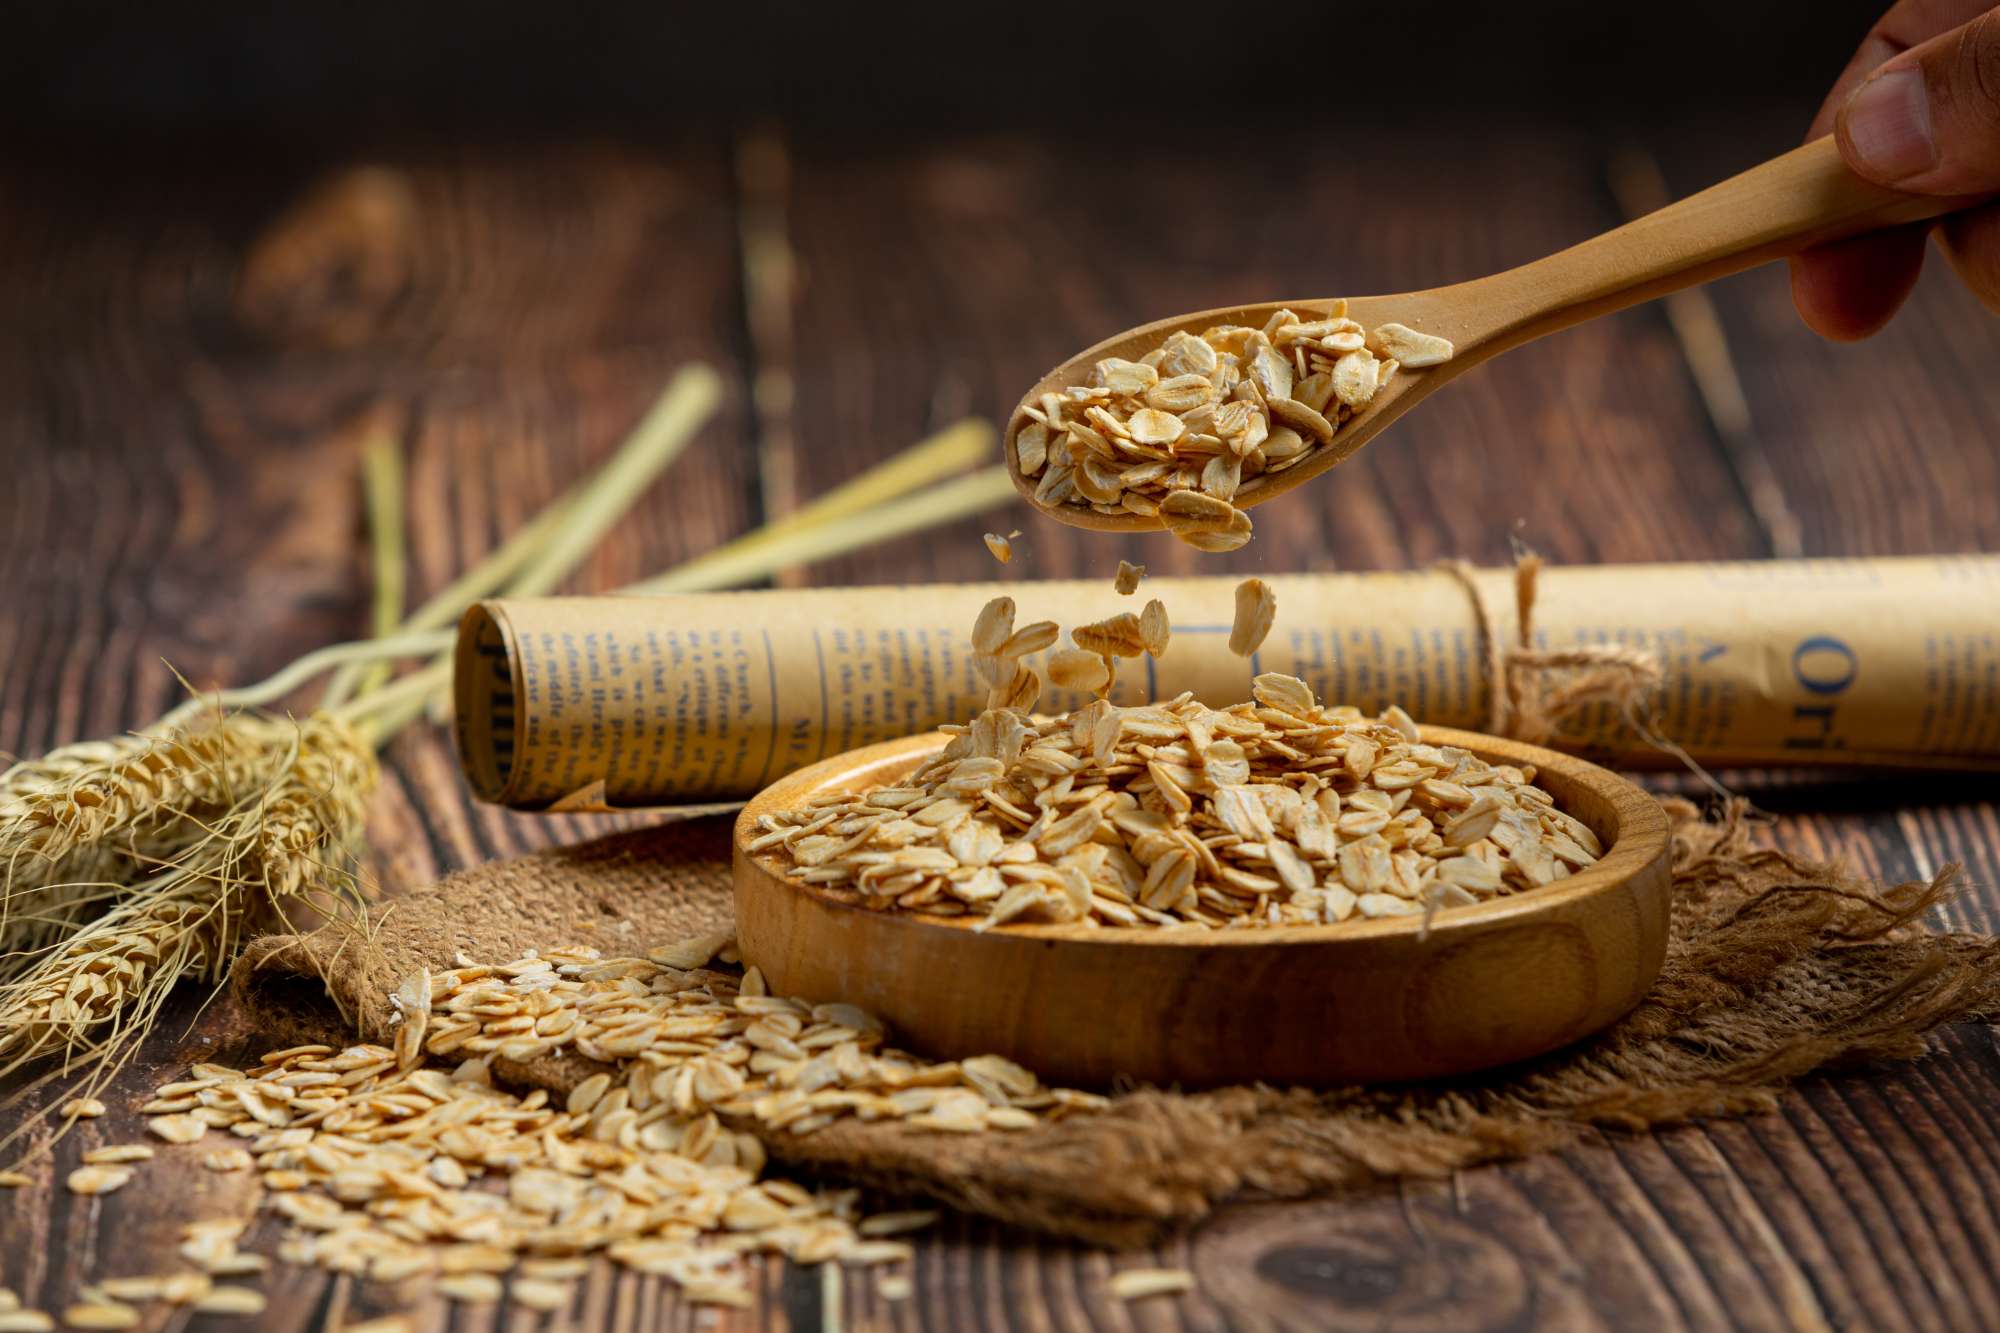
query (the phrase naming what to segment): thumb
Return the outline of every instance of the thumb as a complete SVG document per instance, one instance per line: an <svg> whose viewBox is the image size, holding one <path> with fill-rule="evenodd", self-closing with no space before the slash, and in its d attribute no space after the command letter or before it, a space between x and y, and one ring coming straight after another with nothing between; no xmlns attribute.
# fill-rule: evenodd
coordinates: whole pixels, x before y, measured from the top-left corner
<svg viewBox="0 0 2000 1333"><path fill-rule="evenodd" d="M1859 86L1839 113L1836 128L1840 149L1851 168L1866 179L1915 193L1950 195L2000 192L2000 9L1996 9L1890 59Z"/></svg>

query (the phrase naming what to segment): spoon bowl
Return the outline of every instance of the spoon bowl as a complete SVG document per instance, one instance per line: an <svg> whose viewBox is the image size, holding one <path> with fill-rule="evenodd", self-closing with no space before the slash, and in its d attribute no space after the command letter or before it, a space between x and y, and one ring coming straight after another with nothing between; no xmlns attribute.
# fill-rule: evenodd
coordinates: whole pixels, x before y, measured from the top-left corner
<svg viewBox="0 0 2000 1333"><path fill-rule="evenodd" d="M1582 1038L1625 1015L1652 985L1665 953L1670 892L1668 824L1655 799L1613 773L1574 757L1490 736L1427 726L1426 743L1462 747L1495 764L1534 764L1538 782L1599 837L1606 852L1596 864L1548 886L1432 915L1358 919L1335 925L1213 929L1011 924L980 933L969 918L871 910L793 877L782 854L747 850L761 814L797 808L817 796L893 782L931 757L947 738L935 732L850 751L783 778L751 801L735 825L734 882L739 949L779 994L856 1004L888 1022L898 1044L941 1059L1001 1053L1054 1082L1102 1088L1122 1078L1195 1087L1261 1081L1322 1086L1450 1075L1517 1061Z"/></svg>
<svg viewBox="0 0 2000 1333"><path fill-rule="evenodd" d="M1250 508L1307 481L1339 463L1431 393L1493 356L1576 323L1781 257L1866 231L1937 217L1979 201L1911 195L1872 184L1849 172L1830 137L1817 140L1631 223L1533 263L1452 286L1399 294L1347 299L1347 315L1369 329L1390 321L1452 341L1452 359L1423 369L1401 369L1361 412L1339 426L1333 438L1281 472L1245 480L1232 500L1238 508ZM1017 490L1045 513L1073 526L1112 531L1157 530L1160 519L1128 512L1107 514L1079 504L1040 505L1035 498L1037 478L1021 473L1015 439L1042 395L1087 383L1094 364L1107 356L1137 361L1177 330L1193 333L1224 323L1260 328L1281 308L1309 320L1329 317L1338 307L1334 298L1312 298L1195 312L1139 326L1101 342L1053 369L1030 390L1010 418L1005 456Z"/></svg>
<svg viewBox="0 0 2000 1333"><path fill-rule="evenodd" d="M1452 360L1428 368L1399 371L1361 413L1341 425L1331 443L1316 449L1286 470L1246 480L1233 498L1238 508L1248 508L1307 481L1344 460L1422 398L1483 358L1465 354L1471 331L1464 307L1443 299L1452 289L1345 300L1347 316L1370 328L1391 321L1450 339L1458 349ZM1102 358L1140 359L1177 331L1195 334L1221 324L1261 327L1279 310L1288 309L1306 321L1330 318L1342 304L1336 298L1314 298L1194 312L1130 329L1092 347L1045 375L1017 406L1006 430L1008 469L1018 491L1036 507L1073 526L1110 531L1150 531L1163 527L1159 519L1132 513L1108 514L1076 505L1042 506L1034 499L1038 478L1022 474L1013 441L1043 394L1086 383L1092 367Z"/></svg>

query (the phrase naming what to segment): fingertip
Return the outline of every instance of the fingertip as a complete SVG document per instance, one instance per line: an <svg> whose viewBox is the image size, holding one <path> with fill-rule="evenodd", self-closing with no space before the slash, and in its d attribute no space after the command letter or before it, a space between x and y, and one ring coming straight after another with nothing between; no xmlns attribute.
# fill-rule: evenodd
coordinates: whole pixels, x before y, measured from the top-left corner
<svg viewBox="0 0 2000 1333"><path fill-rule="evenodd" d="M1855 341L1869 337L1886 325L1910 294L1921 271L1928 224L1915 224L1815 248L1791 259L1793 301L1804 323L1819 335L1834 341Z"/></svg>
<svg viewBox="0 0 2000 1333"><path fill-rule="evenodd" d="M1961 280L1989 310L2000 314L2000 204L1989 204L1950 216L1941 227L1941 237L1946 255Z"/></svg>
<svg viewBox="0 0 2000 1333"><path fill-rule="evenodd" d="M1789 260L1793 303L1802 322L1813 332L1830 341L1851 341L1867 335L1865 331L1854 331L1844 313L1845 303L1830 287L1820 257L1807 252Z"/></svg>

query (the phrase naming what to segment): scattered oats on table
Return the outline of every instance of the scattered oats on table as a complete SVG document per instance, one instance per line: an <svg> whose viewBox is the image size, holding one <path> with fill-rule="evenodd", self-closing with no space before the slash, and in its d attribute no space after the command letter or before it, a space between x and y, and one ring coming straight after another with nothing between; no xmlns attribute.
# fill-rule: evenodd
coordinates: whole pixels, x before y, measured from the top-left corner
<svg viewBox="0 0 2000 1333"><path fill-rule="evenodd" d="M339 1333L413 1333L413 1326L409 1316L401 1314L391 1314L344 1325Z"/></svg>
<svg viewBox="0 0 2000 1333"><path fill-rule="evenodd" d="M1109 357L1096 363L1088 383L1042 395L1011 443L1022 475L1038 478L1036 502L1159 518L1175 535L1204 551L1234 550L1249 541L1253 526L1233 501L1243 485L1296 466L1332 442L1340 427L1364 409L1399 370L1430 367L1451 359L1450 341L1391 322L1369 330L1348 317L1343 300L1325 318L1309 319L1281 309L1260 329L1224 325L1197 333L1179 330L1137 361ZM1195 496L1214 503L1195 505L1180 496Z"/></svg>
<svg viewBox="0 0 2000 1333"><path fill-rule="evenodd" d="M818 1189L765 1175L764 1135L808 1135L847 1117L894 1121L943 1133L1010 1132L1104 1105L1101 1097L1044 1087L1029 1071L992 1055L935 1065L891 1048L881 1024L859 1008L774 997L754 967L738 977L706 966L734 948L727 934L661 944L652 957L604 957L590 948L547 949L512 961L413 974L392 992L399 1014L424 1017L423 1057L443 1066L412 1067L387 1045L305 1046L268 1053L249 1071L198 1063L148 1105L171 1107L153 1118L239 1135L266 1184L264 1207L290 1224L277 1252L282 1260L387 1282L434 1276L438 1292L456 1301L491 1305L507 1290L528 1309L562 1309L592 1255L676 1282L689 1301L737 1306L751 1303L746 1255L775 1252L800 1263L884 1264L908 1261L909 1246L886 1237L930 1222L934 1213L862 1214L857 1190ZM263 1259L234 1249L246 1219L218 1219L186 1227L180 1256L203 1269L183 1301L249 1302L246 1296L211 1296L210 1276L255 1271ZM490 1061L579 1056L605 1066L558 1097L543 1089L519 1095L492 1086Z"/></svg>
<svg viewBox="0 0 2000 1333"><path fill-rule="evenodd" d="M134 1327L139 1321L140 1313L137 1308L120 1303L107 1301L79 1303L66 1307L61 1321L70 1328L92 1330L120 1330Z"/></svg>
<svg viewBox="0 0 2000 1333"><path fill-rule="evenodd" d="M498 1302L502 1294L502 1285L494 1274L477 1272L451 1275L440 1279L436 1285L439 1293L454 1302L476 1304L493 1304Z"/></svg>
<svg viewBox="0 0 2000 1333"><path fill-rule="evenodd" d="M207 1127L204 1121L192 1114L163 1114L152 1117L147 1126L149 1132L171 1143L182 1144L194 1142L204 1135Z"/></svg>
<svg viewBox="0 0 2000 1333"><path fill-rule="evenodd" d="M134 1172L129 1166L103 1165L86 1165L73 1170L67 1178L67 1188L74 1194L87 1196L113 1193L125 1186L132 1179Z"/></svg>
<svg viewBox="0 0 2000 1333"><path fill-rule="evenodd" d="M1122 1301L1136 1300L1159 1295L1184 1293L1195 1288L1195 1278L1191 1272L1181 1269L1143 1268L1122 1270L1113 1274L1108 1285L1113 1298Z"/></svg>
<svg viewBox="0 0 2000 1333"><path fill-rule="evenodd" d="M531 1309L550 1312L564 1308L572 1298L573 1286L567 1282L530 1278L516 1278L510 1285L509 1292L514 1301Z"/></svg>
<svg viewBox="0 0 2000 1333"><path fill-rule="evenodd" d="M262 1313L266 1307L266 1298L258 1291L245 1287L223 1286L215 1288L194 1302L194 1309L201 1313L231 1316L250 1316Z"/></svg>
<svg viewBox="0 0 2000 1333"><path fill-rule="evenodd" d="M937 1209L916 1209L899 1212L891 1212L876 1214L862 1221L858 1228L860 1234L867 1237L882 1237L896 1235L926 1228L935 1224L941 1215Z"/></svg>
<svg viewBox="0 0 2000 1333"><path fill-rule="evenodd" d="M192 1304L202 1299L214 1289L212 1277L204 1273L176 1273L159 1278L159 1298L176 1305ZM232 1238L229 1243L233 1249L234 1242ZM242 1224L232 1224L239 1229Z"/></svg>
<svg viewBox="0 0 2000 1333"><path fill-rule="evenodd" d="M154 1150L149 1146L134 1143L128 1144L109 1145L85 1151L81 1160L88 1165L108 1165L147 1161L155 1156Z"/></svg>

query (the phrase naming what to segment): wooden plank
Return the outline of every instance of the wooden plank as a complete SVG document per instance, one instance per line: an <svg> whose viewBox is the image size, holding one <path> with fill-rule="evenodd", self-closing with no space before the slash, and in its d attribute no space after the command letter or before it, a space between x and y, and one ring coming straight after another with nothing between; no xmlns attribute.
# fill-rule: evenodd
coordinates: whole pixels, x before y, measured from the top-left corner
<svg viewBox="0 0 2000 1333"><path fill-rule="evenodd" d="M2000 325L1952 275L1942 255L1933 252L1909 305L1885 331L1860 345L1829 344L1804 329L1792 305L1787 275L1775 266L1736 276L1711 287L1746 388L1753 421L1779 483L1802 520L1806 555L1941 554L1993 548L2000 539L2000 514L1989 500L2000 488L2000 452L1990 444L2000 433ZM1810 116L1803 106L1791 124L1779 115L1750 124L1701 122L1657 146L1668 181L1678 193L1690 192L1795 144Z"/></svg>
<svg viewBox="0 0 2000 1333"><path fill-rule="evenodd" d="M106 174L105 196L48 197L32 175L7 192L5 230L47 238L49 263L10 248L8 277L24 278L24 318L6 325L7 347L34 353L5 361L1 447L13 509L7 548L17 655L0 705L5 744L25 751L134 724L170 702L178 688L157 657L167 655L196 681L255 678L307 648L354 633L365 589L351 428L363 410L382 403L409 413L413 598L426 595L607 454L679 363L698 357L728 368L728 219L712 206L724 165L714 153L675 162L637 153L582 152L404 164L395 169L414 195L405 282L360 349L329 348L310 310L291 309L286 325L245 328L231 294L245 229L282 211L285 196L240 198L187 181L144 210L145 184ZM648 496L577 578L576 587L606 587L707 547L746 526L744 473L735 452L715 446L736 431L733 405L673 482ZM50 701L29 729L22 700L29 690ZM101 685L130 678L129 700ZM133 300L158 288L181 302Z"/></svg>
<svg viewBox="0 0 2000 1333"><path fill-rule="evenodd" d="M250 189L196 179L171 184L106 174L101 192L75 195L29 176L0 193L0 233L34 239L0 260L23 317L0 326L0 468L9 478L0 573L15 590L0 621L0 746L24 753L145 722L179 694L164 657L199 683L255 679L307 648L358 632L366 585L355 467L361 424L382 403L402 422L408 458L413 601L428 595L608 454L678 364L699 357L737 378L726 340L735 296L728 213L714 207L727 166L718 152L595 151L415 159L393 164L412 192L401 285L378 309L286 305L282 319L248 328L233 285L248 242L286 230L286 203L339 170ZM34 1189L0 1195L0 1230L51 1242L10 1249L0 1273L32 1303L59 1310L86 1279L174 1268L178 1225L248 1199L251 1177L217 1177L165 1147L141 1182L117 1197L87 1202L59 1188L84 1147L141 1132L130 1109L194 1058L253 1059L262 1045L233 1030L234 1012L189 986L106 1097L115 1113L68 1138ZM616 821L535 820L472 805L444 737L421 728L390 747L372 821L386 883L417 886L458 865L588 834ZM702 445L607 540L573 586L612 587L694 554L751 525L749 478L739 454L718 444L740 433L740 387ZM402 1307L425 1294L415 1284L395 1293L281 1265L264 1285L273 1302L259 1326L303 1329ZM698 1315L655 1279L639 1287L628 1273L616 1286L603 1274L584 1302L636 1325L633 1297L643 1297L647 1326L694 1327ZM485 1323L424 1296L420 1324ZM250 1242L269 1253L280 1229L265 1217ZM365 315L366 340L349 344L347 330Z"/></svg>
<svg viewBox="0 0 2000 1333"><path fill-rule="evenodd" d="M162 655L204 680L243 679L360 627L365 585L353 454L364 422L385 404L402 422L412 466L413 596L430 591L607 452L672 366L692 355L717 360L736 389L701 461L644 502L574 586L610 587L751 524L759 491L742 398L758 356L736 357L742 298L724 152L554 148L395 158L414 202L381 284L309 282L246 324L237 281L243 256L332 165L211 180L108 170L83 183L21 167L0 199L0 280L19 301L0 336L0 568L0 745L25 751L133 725L173 699ZM955 1217L919 1243L913 1300L885 1301L873 1275L842 1274L839 1305L854 1328L1574 1327L1965 1327L2000 1319L2000 1055L1988 1030L1963 1028L1920 1065L1812 1082L1777 1115L1589 1144L1531 1161L1348 1199L1235 1207L1192 1236L1134 1256L1106 1256ZM1071 153L1050 141L937 139L857 151L795 138L785 224L800 267L792 306L795 460L807 497L965 410L1001 413L1045 365L1132 321L1254 294L1415 287L1520 261L1614 221L1591 142L1501 125L1479 140L1426 146L1427 173L1397 172L1394 204L1374 189L1410 148L1370 139L1338 171L1298 172L1306 138L1246 154L1220 135L1189 142L1186 178L1132 183L1128 206L1076 188ZM1658 317L1642 309L1523 351L1455 387L1332 478L1268 512L1249 551L1200 568L1399 567L1450 553L1500 561L1515 531L1560 560L1752 555L1760 540ZM1816 552L1958 549L1992 543L1989 463L1964 444L1992 434L1991 337L1942 283L1925 287L1927 322L1892 341L1895 394L1791 327L1774 274L1735 280L1723 300L1771 456ZM1988 931L2000 912L2000 826L1992 784L1813 780L1758 789L1782 845L1900 879L1966 861L1971 887L1943 922ZM39 1184L0 1198L0 1234L35 1238L0 1255L0 1279L56 1307L87 1277L170 1267L173 1222L236 1203L241 1187L164 1150L139 1187L93 1204ZM421 729L391 746L372 822L385 882L415 886L461 864L598 832L620 820L529 818L469 803L444 739ZM1198 562L1164 537L1101 543L1003 511L816 570L815 582L996 577L976 533L1008 521L1029 529L1009 578L1098 573L1120 554L1174 571ZM188 990L111 1093L115 1114L57 1148L59 1171L89 1142L129 1137L141 1093L199 1054L255 1055L231 1010ZM278 1268L262 1328L307 1328L394 1309L423 1294ZM613 1329L710 1327L662 1282L601 1267L580 1289L569 1322ZM766 1265L755 1310L725 1315L722 1329L821 1327L828 1315L821 1275ZM1105 1294L1111 1271L1140 1264L1192 1268L1198 1293L1119 1306ZM524 1310L465 1311L423 1298L421 1327L528 1327ZM1710 151L1662 159L1677 187L1703 183L1723 166ZM1191 180L1212 200L1282 199L1250 216L1188 203ZM334 246L310 275L364 268L370 246ZM1776 115L1725 151L1747 160L1786 123Z"/></svg>

